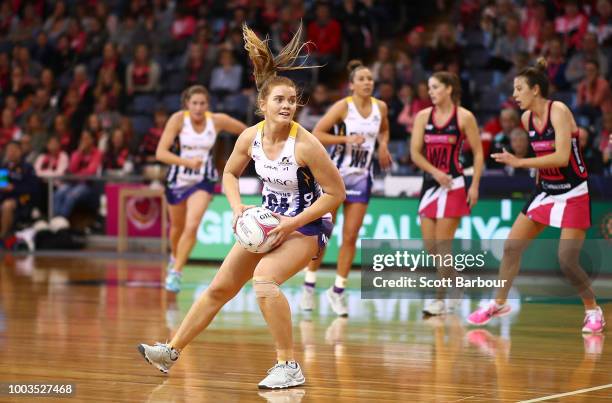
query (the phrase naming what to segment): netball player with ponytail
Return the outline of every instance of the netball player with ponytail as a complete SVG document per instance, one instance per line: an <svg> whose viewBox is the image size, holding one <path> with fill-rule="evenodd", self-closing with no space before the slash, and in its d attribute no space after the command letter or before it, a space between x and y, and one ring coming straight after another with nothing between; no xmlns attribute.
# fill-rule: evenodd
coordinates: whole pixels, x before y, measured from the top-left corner
<svg viewBox="0 0 612 403"><path fill-rule="evenodd" d="M166 177L165 195L169 206L171 251L165 283L166 290L176 293L180 292L182 270L187 261L196 240L196 233L203 216L212 198L213 189L218 176L213 159L212 151L218 132L225 131L238 136L246 128L245 124L223 113L212 113L208 111L209 95L205 87L197 84L185 90L182 97L183 104L186 109L174 113L167 122L157 147L156 159L171 166ZM178 153L174 153L174 148Z"/></svg>
<svg viewBox="0 0 612 403"><path fill-rule="evenodd" d="M418 210L421 222L422 238L429 253L445 255L452 252L452 242L461 217L470 214L470 209L477 203L479 195L479 185L484 161L478 126L474 115L468 110L460 106L460 82L457 76L448 72L437 72L428 79L429 93L433 106L420 111L416 116L411 139L411 157L414 162L424 173L423 185ZM424 313L431 315L440 315L451 311L454 304L447 304L444 299L445 289L438 289L436 298L425 300ZM466 183L463 173L463 168L459 160L463 144L466 137L473 153L474 171L470 187L466 190ZM454 269L450 267L438 267L438 272L443 278L453 277Z"/></svg>
<svg viewBox="0 0 612 403"><path fill-rule="evenodd" d="M349 74L349 85L352 95L336 102L326 113L314 128L313 133L324 145L333 145L331 156L339 171L345 184L347 197L344 203L344 218L342 232L342 244L339 251L335 284L325 293L334 312L340 316L348 316L348 311L344 290L356 250L356 242L367 209L372 187L372 162L378 142L378 159L382 169L388 169L391 164L391 157L388 148L389 133L388 110L385 102L372 97L374 82L372 72L359 61L351 61L348 66ZM303 310L310 311L314 306L314 291L316 279L316 271L321 263L322 255L310 263L305 271L305 281L300 305ZM336 134L331 133L336 126Z"/></svg>
<svg viewBox="0 0 612 403"><path fill-rule="evenodd" d="M260 388L280 389L300 385L306 381L294 357L291 314L287 300L279 286L298 272L320 251L331 232L331 213L344 200L345 192L342 178L321 144L315 137L293 121L298 101L296 84L288 78L276 75L278 71L305 68L292 65L303 47L300 41L302 26L278 56L274 57L266 43L259 39L253 31L244 25L245 47L254 66L254 75L258 92L257 105L265 120L245 130L240 136L226 165L223 178L225 192L236 219L248 208L241 203L238 178L251 160L255 161L255 168L263 183L263 206L278 214L281 223L272 231L275 248L264 254L251 253L236 243L231 249L211 283L190 309L175 335L168 344L138 345L139 350L146 360L165 373L176 362L182 349L208 326L219 310L251 279L258 303L274 340L276 348L276 363L259 384Z"/></svg>
<svg viewBox="0 0 612 403"><path fill-rule="evenodd" d="M505 150L491 155L496 161L516 168L537 168L537 183L535 192L515 221L504 245L504 253L500 267L500 279L507 280L503 288L497 289L495 299L471 314L468 318L469 322L476 325L484 325L492 318L507 315L511 309L506 302L511 285L519 270L522 254L532 240L548 226L561 228L558 256L562 271L578 290L584 304L585 314L582 331L586 333L598 333L603 331L605 324L603 312L597 304L587 275L579 264L580 249L585 238L587 229L591 226L589 190L587 180L587 172L579 145L577 125L569 108L563 102L548 100L549 84L546 73L546 61L539 59L536 66L524 69L515 77L513 96L519 107L525 111L522 117L522 125L528 132L529 143L536 156L531 158L518 158Z"/></svg>

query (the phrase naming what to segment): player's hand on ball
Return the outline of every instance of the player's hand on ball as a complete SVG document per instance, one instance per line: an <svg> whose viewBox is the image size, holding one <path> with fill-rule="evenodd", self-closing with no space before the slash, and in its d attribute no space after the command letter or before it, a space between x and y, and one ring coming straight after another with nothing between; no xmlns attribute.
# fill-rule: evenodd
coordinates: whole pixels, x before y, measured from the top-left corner
<svg viewBox="0 0 612 403"><path fill-rule="evenodd" d="M289 235L293 232L298 228L296 224L295 218L283 216L277 213L273 213L275 217L276 217L280 220L280 224L275 228L269 232L271 249L273 249L281 245Z"/></svg>
<svg viewBox="0 0 612 403"><path fill-rule="evenodd" d="M439 170L436 170L432 175L434 179L438 182L441 187L448 189L450 189L452 184L452 177L449 175Z"/></svg>
<svg viewBox="0 0 612 403"><path fill-rule="evenodd" d="M236 228L236 224L238 219L242 214L244 211L257 206L253 205L247 205L241 204L234 208L233 209L233 213L232 228L235 232Z"/></svg>
<svg viewBox="0 0 612 403"><path fill-rule="evenodd" d="M510 153L504 148L502 153L494 153L490 155L496 162L504 164L516 168L520 168L521 163L521 159Z"/></svg>

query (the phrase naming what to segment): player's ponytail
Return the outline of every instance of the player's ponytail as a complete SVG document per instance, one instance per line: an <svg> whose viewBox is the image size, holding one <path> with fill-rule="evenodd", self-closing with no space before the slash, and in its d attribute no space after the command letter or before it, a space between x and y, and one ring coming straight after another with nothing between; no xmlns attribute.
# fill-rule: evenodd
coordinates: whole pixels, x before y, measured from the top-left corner
<svg viewBox="0 0 612 403"><path fill-rule="evenodd" d="M540 90L540 95L545 98L547 98L549 93L549 82L547 74L547 62L545 58L539 57L536 62L535 66L526 68L521 71L516 77L523 77L527 83L528 87L533 88L537 85Z"/></svg>
<svg viewBox="0 0 612 403"><path fill-rule="evenodd" d="M349 82L353 82L354 77L357 71L364 68L368 67L364 65L361 60L354 59L349 61L347 65L347 69L349 76Z"/></svg>
<svg viewBox="0 0 612 403"><path fill-rule="evenodd" d="M291 40L280 52L277 56L273 55L271 50L268 45L268 40L261 40L245 23L243 26L243 36L245 43L245 48L254 67L254 76L256 87L259 92L257 101L259 106L261 101L266 99L273 87L277 85L287 85L293 87L297 90L295 83L290 79L286 77L278 76L277 73L283 71L295 70L318 67L319 66L305 66L306 58L301 63L296 64L302 50L307 44L303 43L301 39L303 34L302 24L299 25L298 29Z"/></svg>

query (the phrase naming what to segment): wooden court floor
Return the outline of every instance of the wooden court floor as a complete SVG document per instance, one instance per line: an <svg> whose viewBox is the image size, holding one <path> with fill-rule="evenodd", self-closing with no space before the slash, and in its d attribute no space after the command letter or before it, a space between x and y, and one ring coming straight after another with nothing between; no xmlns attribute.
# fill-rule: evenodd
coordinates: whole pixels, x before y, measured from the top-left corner
<svg viewBox="0 0 612 403"><path fill-rule="evenodd" d="M605 336L581 336L582 307L578 304L547 301L530 302L525 299L514 301L516 313L479 329L467 326L463 317L478 301L465 300L460 313L443 317L423 319L421 299L361 301L359 288L349 289L350 319L334 318L321 291L318 311L308 316L298 312L299 279L283 287L294 311L294 335L297 354L307 379L305 386L285 391L263 392L255 387L274 363L273 343L257 307L252 290L248 287L226 306L210 327L186 349L168 377L144 362L136 349L137 342L167 341L193 301L214 275L214 267L190 266L185 273L185 290L175 299L160 288L164 262L160 260L131 260L92 256L16 258L8 255L0 256L0 382L72 383L76 394L64 399L41 399L1 395L0 401L202 402L514 402L570 394L541 401L595 402L612 400L612 339L605 343ZM608 322L612 324L612 303L604 304ZM330 285L332 272L320 275L320 282Z"/></svg>

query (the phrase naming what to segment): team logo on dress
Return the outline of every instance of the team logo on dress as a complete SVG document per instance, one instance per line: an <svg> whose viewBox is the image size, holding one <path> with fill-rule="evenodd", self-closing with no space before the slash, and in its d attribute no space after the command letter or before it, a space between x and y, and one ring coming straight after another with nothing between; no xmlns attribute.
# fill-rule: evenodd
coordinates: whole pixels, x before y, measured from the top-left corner
<svg viewBox="0 0 612 403"><path fill-rule="evenodd" d="M452 131L452 130L456 130L456 126L451 124L451 126L450 124L447 128L447 130Z"/></svg>
<svg viewBox="0 0 612 403"><path fill-rule="evenodd" d="M433 129L433 125L431 124L427 124L426 126L426 130L431 130Z"/></svg>
<svg viewBox="0 0 612 403"><path fill-rule="evenodd" d="M257 140L255 140L253 144L253 148L258 147L260 147L261 143Z"/></svg>
<svg viewBox="0 0 612 403"><path fill-rule="evenodd" d="M279 163L279 165L290 165L292 164L288 156L284 156Z"/></svg>
<svg viewBox="0 0 612 403"><path fill-rule="evenodd" d="M529 136L532 137L534 137L536 133L534 130L530 130L529 132Z"/></svg>

